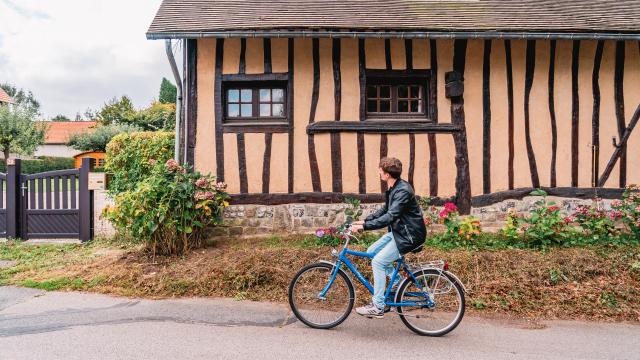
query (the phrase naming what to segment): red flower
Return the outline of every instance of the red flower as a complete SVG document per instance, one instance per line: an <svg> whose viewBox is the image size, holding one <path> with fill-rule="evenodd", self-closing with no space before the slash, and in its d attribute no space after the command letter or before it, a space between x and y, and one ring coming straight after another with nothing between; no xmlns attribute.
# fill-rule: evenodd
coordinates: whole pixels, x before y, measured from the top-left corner
<svg viewBox="0 0 640 360"><path fill-rule="evenodd" d="M551 206L547 209L551 212L554 212L559 210L559 207L554 205Z"/></svg>
<svg viewBox="0 0 640 360"><path fill-rule="evenodd" d="M453 212L458 211L458 209L455 204L451 202L447 202L446 204L445 202L444 209L448 212Z"/></svg>

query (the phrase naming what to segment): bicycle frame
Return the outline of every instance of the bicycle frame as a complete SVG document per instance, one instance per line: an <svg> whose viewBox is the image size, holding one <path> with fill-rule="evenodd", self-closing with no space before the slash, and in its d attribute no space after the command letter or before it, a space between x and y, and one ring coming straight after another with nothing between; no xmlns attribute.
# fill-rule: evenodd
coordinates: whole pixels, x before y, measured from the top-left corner
<svg viewBox="0 0 640 360"><path fill-rule="evenodd" d="M385 300L385 305L395 307L413 306L424 307L431 307L435 305L428 293L424 290L408 267L404 261L404 255L397 262L393 272L384 296ZM356 251L348 249L350 237L355 237L349 233L344 233L347 237L345 245L338 255L338 259L331 274L330 280L319 295L320 299L324 299L327 293L335 280L341 265L344 264L349 270L367 289L372 295L374 291L373 286L358 270L348 257L348 255L372 259L374 255L369 253ZM401 267L406 274L407 279L411 279L421 292L415 296L424 296L426 301L412 301L396 303L394 299L388 299L399 273Z"/></svg>

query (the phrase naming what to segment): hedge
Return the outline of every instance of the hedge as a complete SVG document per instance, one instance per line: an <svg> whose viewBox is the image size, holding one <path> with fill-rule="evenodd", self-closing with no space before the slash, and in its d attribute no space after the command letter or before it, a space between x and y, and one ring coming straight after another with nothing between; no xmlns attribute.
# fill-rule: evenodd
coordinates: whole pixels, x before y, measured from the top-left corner
<svg viewBox="0 0 640 360"><path fill-rule="evenodd" d="M58 157L47 157L43 156L35 159L27 160L22 160L21 169L22 173L27 174L31 174L49 171L70 169L74 168L74 158ZM0 172L6 173L6 167L3 161L0 161Z"/></svg>
<svg viewBox="0 0 640 360"><path fill-rule="evenodd" d="M164 163L173 157L174 149L174 134L171 132L135 132L131 133L122 133L114 137L107 146L106 156L105 171L113 175L110 182L109 191L113 195L132 190L137 186L138 182L143 180L151 174L151 170L156 163Z"/></svg>

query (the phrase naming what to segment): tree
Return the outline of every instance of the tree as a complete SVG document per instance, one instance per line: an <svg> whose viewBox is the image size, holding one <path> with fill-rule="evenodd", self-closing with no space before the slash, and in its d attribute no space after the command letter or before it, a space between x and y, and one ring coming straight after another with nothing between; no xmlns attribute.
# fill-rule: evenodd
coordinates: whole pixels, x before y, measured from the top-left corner
<svg viewBox="0 0 640 360"><path fill-rule="evenodd" d="M149 107L138 111L130 123L131 124L139 127L146 131L172 130L175 126L176 109L176 105L173 103L164 104L159 102L153 102Z"/></svg>
<svg viewBox="0 0 640 360"><path fill-rule="evenodd" d="M64 115L60 114L52 118L51 121L57 122L70 121L70 119Z"/></svg>
<svg viewBox="0 0 640 360"><path fill-rule="evenodd" d="M124 132L128 133L138 131L140 131L140 128L131 125L121 124L112 124L110 125L104 125L96 127L95 130L78 134L72 135L67 145L68 145L79 151L106 151L106 146L114 136Z"/></svg>
<svg viewBox="0 0 640 360"><path fill-rule="evenodd" d="M0 106L0 150L4 155L4 160L5 164L11 153L24 154L28 155L33 154L37 147L43 144L47 128L45 123L39 122L35 122L36 113L34 109L28 105L18 105L16 106Z"/></svg>
<svg viewBox="0 0 640 360"><path fill-rule="evenodd" d="M120 98L121 99L114 98L107 102L100 111L100 120L103 125L127 123L131 123L136 113L136 111L130 98L125 95Z"/></svg>
<svg viewBox="0 0 640 360"><path fill-rule="evenodd" d="M170 81L163 77L160 88L158 101L163 104L176 103L177 95L177 87L170 82Z"/></svg>
<svg viewBox="0 0 640 360"><path fill-rule="evenodd" d="M40 104L35 98L32 92L22 89L18 89L13 85L6 83L2 83L0 86L17 104L27 108L31 111L36 115L39 115Z"/></svg>

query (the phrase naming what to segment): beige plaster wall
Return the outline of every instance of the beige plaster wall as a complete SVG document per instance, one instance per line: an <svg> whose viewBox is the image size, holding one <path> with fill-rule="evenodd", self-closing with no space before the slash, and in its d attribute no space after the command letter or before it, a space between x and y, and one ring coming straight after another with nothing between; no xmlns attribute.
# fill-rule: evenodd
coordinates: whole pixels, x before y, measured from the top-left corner
<svg viewBox="0 0 640 360"><path fill-rule="evenodd" d="M294 192L312 192L309 156L309 138L306 133L310 112L313 81L312 39L294 39L294 49L288 49L288 39L271 39L271 56L273 72L288 72L288 51L294 51L294 76L293 113ZM491 192L508 190L508 110L505 41L492 40L490 85L491 101ZM465 73L465 109L472 195L483 193L483 62L484 40L468 40ZM535 68L530 100L530 132L541 185L550 186L551 142L548 78L550 42L537 40ZM201 171L215 173L215 119L213 99L216 39L200 39L198 43L198 136L195 154L196 168ZM571 75L573 42L557 41L555 63L554 100L558 132L557 157L557 186L571 186ZM512 52L514 131L514 188L532 186L525 140L524 112L526 41L511 41ZM579 73L579 186L588 187L591 183L591 124L593 103L592 76L596 42L583 41L581 45ZM600 170L604 169L614 149L611 143L611 136L618 136L615 114L614 91L615 42L606 42L600 73L601 113L600 140L601 145ZM342 94L341 121L359 120L359 52L357 39L341 39L340 69ZM332 60L332 39L320 39L320 85L315 121L335 121L334 78ZM438 196L454 196L456 174L454 141L451 135L439 133L436 137L438 160ZM640 101L640 53L636 42L628 42L626 51L624 86L626 123ZM273 134L270 168L270 190L275 193L288 192L288 133ZM436 44L438 65L437 80L438 122L445 123L451 122L450 101L445 97L444 81L445 73L453 69L453 40L438 40ZM261 192L265 142L264 133L245 134L245 148L249 193ZM357 135L343 132L340 136L343 192L358 192L358 168ZM429 146L426 134L416 134L414 185L418 194L426 195L429 191ZM375 194L380 191L377 169L380 153L380 134L365 134L366 191ZM313 137L322 191L332 191L331 142L329 134L320 134ZM232 193L240 190L236 134L225 134L225 178ZM246 39L246 72L252 74L264 73L264 39ZM385 40L367 39L365 43L367 69L385 69ZM409 134L388 135L388 155L400 158L404 165L406 178L409 167ZM223 74L234 74L239 72L240 39L226 39L224 45ZM640 182L640 173L635 155L640 151L640 130L636 130L629 143L627 183ZM414 69L431 69L429 40L412 40ZM392 69L406 69L405 40L395 39L390 42ZM619 166L615 166L606 186L618 187Z"/></svg>

